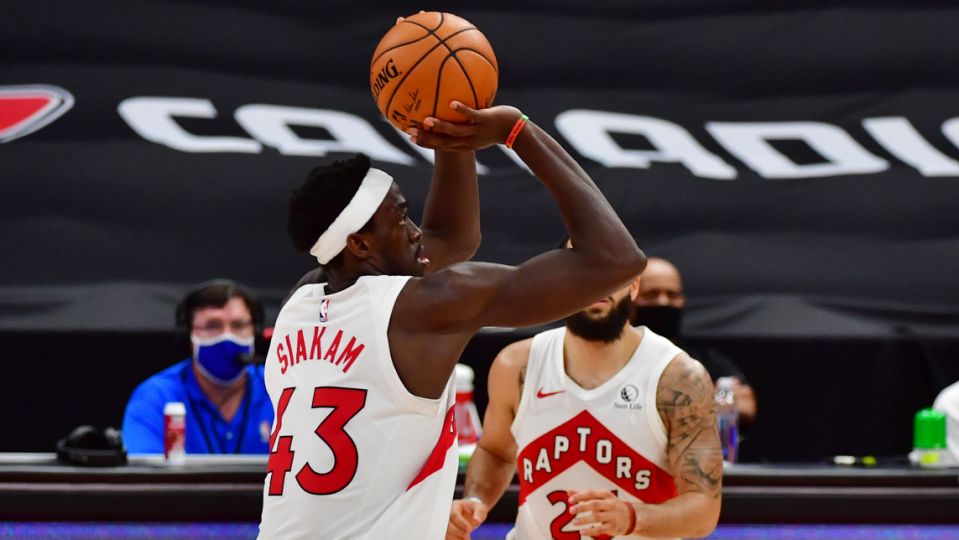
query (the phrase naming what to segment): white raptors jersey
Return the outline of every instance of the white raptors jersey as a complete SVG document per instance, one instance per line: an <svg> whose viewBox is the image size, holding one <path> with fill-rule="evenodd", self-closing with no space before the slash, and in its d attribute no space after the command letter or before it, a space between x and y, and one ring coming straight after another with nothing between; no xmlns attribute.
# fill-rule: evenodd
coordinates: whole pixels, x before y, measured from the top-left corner
<svg viewBox="0 0 959 540"><path fill-rule="evenodd" d="M585 390L565 373L563 345L566 329L561 327L538 334L533 339L519 407L511 430L518 444L517 470L520 481L519 506L516 525L509 538L519 540L576 540L592 538L576 532L570 521L575 517L568 512L567 490L606 489L614 491L622 499L633 502L660 503L675 496L676 490L667 460L667 433L656 407L656 394L660 377L669 362L683 351L666 339L643 327L643 336L637 349L626 365L610 379L597 388Z"/></svg>
<svg viewBox="0 0 959 540"><path fill-rule="evenodd" d="M396 373L390 353L387 331L394 304L409 277L364 276L348 289L325 295L325 284L304 286L297 290L279 314L265 366L266 386L276 412L272 435L259 538L266 539L440 539L445 535L458 467L454 414L455 390L452 375L443 396L437 400L419 398L408 392Z"/></svg>

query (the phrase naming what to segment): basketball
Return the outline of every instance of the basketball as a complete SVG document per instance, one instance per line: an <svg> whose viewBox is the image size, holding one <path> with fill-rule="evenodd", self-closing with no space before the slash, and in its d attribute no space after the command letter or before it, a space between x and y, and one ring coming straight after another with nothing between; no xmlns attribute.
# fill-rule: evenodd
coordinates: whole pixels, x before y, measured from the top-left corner
<svg viewBox="0 0 959 540"><path fill-rule="evenodd" d="M374 51L370 69L370 82L372 94L380 111L394 125L403 130L412 127L420 127L424 119L430 116L449 121L462 122L467 118L448 107L451 100L457 100L474 109L486 108L492 104L498 86L498 65L491 46L484 35L474 26L463 18L448 13L422 12L401 20L386 33Z"/></svg>

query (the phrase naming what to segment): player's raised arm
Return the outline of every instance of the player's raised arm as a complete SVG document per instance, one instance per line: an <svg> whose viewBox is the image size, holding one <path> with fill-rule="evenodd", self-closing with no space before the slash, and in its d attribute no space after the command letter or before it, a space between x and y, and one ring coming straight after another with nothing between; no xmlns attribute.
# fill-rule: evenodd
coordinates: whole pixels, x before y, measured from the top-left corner
<svg viewBox="0 0 959 540"><path fill-rule="evenodd" d="M470 332L487 325L516 326L539 324L558 319L617 289L643 270L646 259L604 196L585 172L556 141L532 122L520 126L513 148L553 196L559 208L574 248L550 251L515 267L487 264L458 264L409 285L405 291L416 302L400 302L396 307L411 306L422 312L422 323L436 331L451 333ZM521 116L516 108L503 106L476 111L457 103L458 110L471 119L469 125L435 121L432 131L415 130L411 134L415 142L427 148L460 149L481 148L505 141Z"/></svg>
<svg viewBox="0 0 959 540"><path fill-rule="evenodd" d="M421 227L425 254L431 261L429 271L434 272L454 263L469 260L480 246L479 199L474 152L436 150L434 173L426 200Z"/></svg>

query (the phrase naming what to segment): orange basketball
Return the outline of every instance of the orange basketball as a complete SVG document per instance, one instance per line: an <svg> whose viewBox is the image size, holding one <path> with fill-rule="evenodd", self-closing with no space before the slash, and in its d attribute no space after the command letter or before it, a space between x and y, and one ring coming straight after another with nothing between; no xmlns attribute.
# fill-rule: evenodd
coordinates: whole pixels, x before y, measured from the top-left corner
<svg viewBox="0 0 959 540"><path fill-rule="evenodd" d="M451 121L466 121L465 117L448 108L450 101L457 100L475 109L487 108L491 105L496 93L498 81L498 66L492 48L483 34L465 19L448 13L424 12L402 19L382 37L373 55L370 70L371 91L379 109L390 122L401 129L421 126L423 120L429 116Z"/></svg>

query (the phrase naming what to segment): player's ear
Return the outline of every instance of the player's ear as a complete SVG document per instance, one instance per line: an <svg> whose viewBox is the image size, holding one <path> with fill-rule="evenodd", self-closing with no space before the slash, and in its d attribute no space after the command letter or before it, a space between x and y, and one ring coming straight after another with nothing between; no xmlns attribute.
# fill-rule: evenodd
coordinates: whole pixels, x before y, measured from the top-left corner
<svg viewBox="0 0 959 540"><path fill-rule="evenodd" d="M372 244L369 237L362 233L352 233L347 238L347 243L345 250L349 251L355 258L362 260L368 260L372 255L373 251Z"/></svg>
<svg viewBox="0 0 959 540"><path fill-rule="evenodd" d="M635 302L639 294L641 281L641 277L637 276L630 284L630 289L629 294L632 302Z"/></svg>

